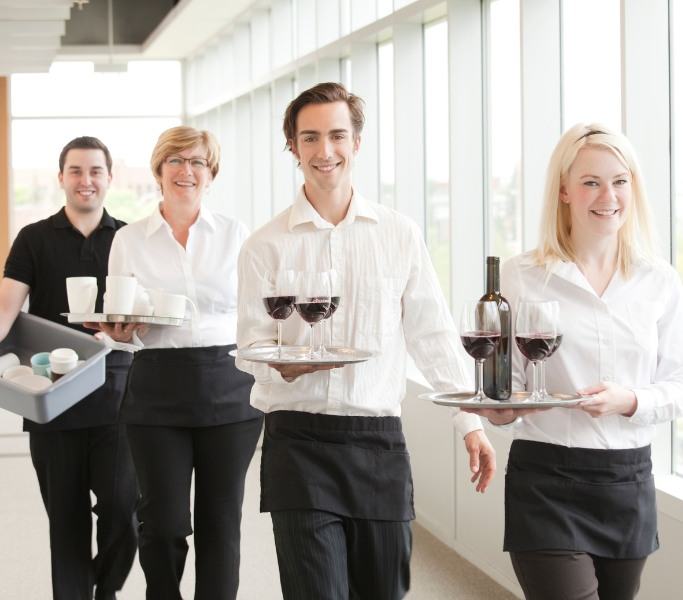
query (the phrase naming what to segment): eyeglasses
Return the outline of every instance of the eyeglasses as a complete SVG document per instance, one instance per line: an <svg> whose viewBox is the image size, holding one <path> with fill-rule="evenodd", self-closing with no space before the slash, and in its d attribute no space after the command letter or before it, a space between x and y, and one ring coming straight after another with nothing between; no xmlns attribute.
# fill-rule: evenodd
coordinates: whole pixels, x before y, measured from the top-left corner
<svg viewBox="0 0 683 600"><path fill-rule="evenodd" d="M184 158L177 156L169 156L164 158L164 162L170 167L175 168L179 168L183 166L185 162L189 162L191 169L196 170L209 167L210 165L210 160L203 158Z"/></svg>

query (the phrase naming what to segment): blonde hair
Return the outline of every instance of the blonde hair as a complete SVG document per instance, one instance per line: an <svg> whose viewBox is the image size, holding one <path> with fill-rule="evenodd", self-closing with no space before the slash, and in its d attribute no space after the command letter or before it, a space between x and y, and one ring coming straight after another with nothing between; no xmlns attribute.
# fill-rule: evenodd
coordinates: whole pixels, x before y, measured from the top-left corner
<svg viewBox="0 0 683 600"><path fill-rule="evenodd" d="M632 176L632 190L631 207L624 223L618 232L618 266L624 277L628 279L631 273L631 265L637 252L642 252L654 265L659 254L660 242L654 224L654 219L635 152L632 146L625 136L599 123L579 123L568 130L559 141L553 153L547 170L538 245L534 254L536 262L542 265L550 261L550 272L558 261L578 263L578 251L570 236L572 223L569 205L560 200L560 187L566 180L579 151L583 148L594 148L612 152Z"/></svg>
<svg viewBox="0 0 683 600"><path fill-rule="evenodd" d="M152 154L150 161L151 170L156 178L161 178L161 166L165 158L170 155L176 154L194 146L201 144L206 148L207 157L213 180L217 175L219 170L220 152L220 144L214 135L208 131L200 130L186 126L177 126L163 132L159 137Z"/></svg>

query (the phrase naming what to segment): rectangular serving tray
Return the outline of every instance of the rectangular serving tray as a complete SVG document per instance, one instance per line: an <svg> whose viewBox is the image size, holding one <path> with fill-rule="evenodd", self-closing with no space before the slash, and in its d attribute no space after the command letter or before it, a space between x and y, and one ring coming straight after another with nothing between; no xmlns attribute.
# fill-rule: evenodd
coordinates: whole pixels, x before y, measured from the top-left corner
<svg viewBox="0 0 683 600"><path fill-rule="evenodd" d="M360 349L333 347L325 348L331 356L323 358L315 358L309 361L305 357L309 351L309 346L282 346L282 352L292 358L282 359L272 358L277 351L277 346L260 346L253 348L239 349L235 352L237 357L252 362L271 364L290 365L294 364L326 366L357 363L380 357L381 353L377 351Z"/></svg>
<svg viewBox="0 0 683 600"><path fill-rule="evenodd" d="M58 348L72 348L84 362L43 391L36 392L26 389L0 378L0 408L22 416L40 424L47 423L104 384L106 372L105 357L110 351L103 343L92 336L38 317L21 312L17 318L7 336L0 344L0 356L12 352L18 356L22 365L30 366L30 357L39 352L49 352Z"/></svg>
<svg viewBox="0 0 683 600"><path fill-rule="evenodd" d="M152 316L140 315L110 314L101 313L61 313L61 315L67 317L70 323L82 324L87 322L122 323L131 323L166 326L181 326L186 319L182 318L151 315Z"/></svg>

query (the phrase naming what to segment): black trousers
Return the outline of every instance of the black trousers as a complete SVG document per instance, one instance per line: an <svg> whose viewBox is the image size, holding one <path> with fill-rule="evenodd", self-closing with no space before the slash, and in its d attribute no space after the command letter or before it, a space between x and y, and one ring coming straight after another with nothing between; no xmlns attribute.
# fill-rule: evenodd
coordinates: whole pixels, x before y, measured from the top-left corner
<svg viewBox="0 0 683 600"><path fill-rule="evenodd" d="M114 599L114 592L121 589L134 561L137 543L135 511L139 498L139 490L123 424L62 431L30 432L30 451L49 520L53 596L54 600L92 600L93 586L97 586L96 599ZM92 511L97 515L97 557L92 558ZM91 490L98 500L95 506L91 506Z"/></svg>
<svg viewBox="0 0 683 600"><path fill-rule="evenodd" d="M618 559L604 558L581 552L554 550L542 551L510 552L513 567L527 600L556 600L560 598L567 600L633 600L639 590L641 574L647 559Z"/></svg>
<svg viewBox="0 0 683 600"><path fill-rule="evenodd" d="M128 425L128 435L142 493L142 500L138 513L140 562L146 577L148 600L181 600L179 585L183 574L188 548L187 537L193 533L191 520L190 499L192 472L195 472L194 524L194 541L196 556L196 577L195 600L235 600L238 588L240 553L240 528L245 476L264 422L261 418L211 427L180 427Z"/></svg>
<svg viewBox="0 0 683 600"><path fill-rule="evenodd" d="M410 581L409 563L412 547L411 521L382 521L355 519L313 509L271 511L282 588L284 600L400 600L408 592Z"/></svg>

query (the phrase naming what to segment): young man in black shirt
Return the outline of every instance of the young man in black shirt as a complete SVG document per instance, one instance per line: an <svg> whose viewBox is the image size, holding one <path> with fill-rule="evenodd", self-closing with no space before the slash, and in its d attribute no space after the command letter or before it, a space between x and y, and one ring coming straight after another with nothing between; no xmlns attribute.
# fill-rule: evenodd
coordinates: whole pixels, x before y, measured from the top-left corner
<svg viewBox="0 0 683 600"><path fill-rule="evenodd" d="M30 432L30 450L50 524L50 535L53 600L92 600L94 587L96 600L115 600L132 566L137 545L135 512L139 496L138 485L123 425L116 422L132 357L130 353L113 351L106 357L106 381L104 385L49 423L42 425L24 419L24 430ZM101 312L111 243L115 232L126 224L113 218L103 209L103 202L112 179L112 159L106 146L96 138L80 136L65 146L60 156L58 178L66 196L66 206L49 218L27 226L20 231L11 249L0 285L0 340L5 338L28 295L29 313L87 333L81 325L71 324L60 313L68 312L66 277L95 276L98 282L97 312ZM97 533L98 555L91 556L92 512L98 516ZM91 507L90 491L95 494L98 503Z"/></svg>

